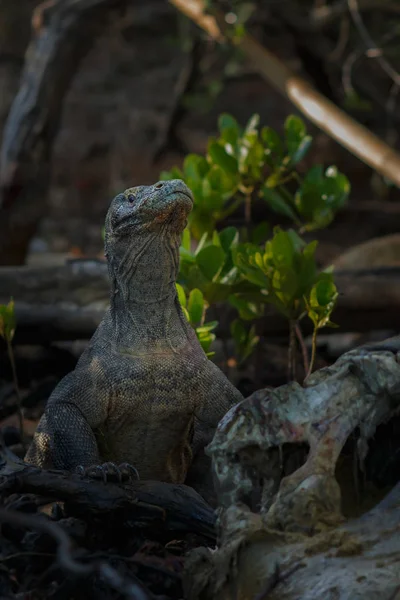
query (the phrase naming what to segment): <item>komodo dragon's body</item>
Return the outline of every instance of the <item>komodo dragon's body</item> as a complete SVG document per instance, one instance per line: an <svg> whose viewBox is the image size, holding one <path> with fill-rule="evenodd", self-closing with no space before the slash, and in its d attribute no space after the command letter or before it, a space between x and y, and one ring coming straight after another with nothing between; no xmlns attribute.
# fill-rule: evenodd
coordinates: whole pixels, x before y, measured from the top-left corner
<svg viewBox="0 0 400 600"><path fill-rule="evenodd" d="M179 266L179 247L182 233L193 204L192 193L181 180L173 180L129 189L115 197L107 214L105 245L111 282L110 307L74 370L61 381L52 393L26 456L25 461L41 466L73 470L79 466L88 467L108 461L131 464L137 469L142 479L155 479L175 483L184 481L191 465L187 482L196 486L197 479L208 483L209 461L203 449L211 440L218 422L232 405L244 399L216 366L206 358L193 330L184 317L177 296L175 284ZM204 491L200 482L196 489Z"/></svg>

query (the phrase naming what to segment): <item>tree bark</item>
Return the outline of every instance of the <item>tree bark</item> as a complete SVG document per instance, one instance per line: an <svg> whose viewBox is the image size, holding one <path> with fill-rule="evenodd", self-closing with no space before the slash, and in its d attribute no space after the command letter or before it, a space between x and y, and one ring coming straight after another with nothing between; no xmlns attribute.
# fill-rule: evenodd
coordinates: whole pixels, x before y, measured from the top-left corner
<svg viewBox="0 0 400 600"><path fill-rule="evenodd" d="M65 95L81 61L105 26L111 10L124 9L129 0L51 0L45 2L36 9L33 19L33 38L28 48L19 90L12 105L4 130L0 159L0 264L18 265L24 262L29 242L45 210L51 172L51 156L53 144L59 128Z"/></svg>

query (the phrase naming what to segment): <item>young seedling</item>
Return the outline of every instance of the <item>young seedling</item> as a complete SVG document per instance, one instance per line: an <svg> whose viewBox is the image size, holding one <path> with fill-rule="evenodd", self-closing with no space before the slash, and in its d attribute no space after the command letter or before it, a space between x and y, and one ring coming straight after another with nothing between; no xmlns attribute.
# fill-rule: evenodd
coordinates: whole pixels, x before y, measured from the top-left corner
<svg viewBox="0 0 400 600"><path fill-rule="evenodd" d="M19 423L21 442L25 451L24 433L22 407L21 399L18 382L14 355L12 345L12 341L15 333L16 323L14 302L12 298L7 305L0 305L0 335L5 341L7 347L7 351L12 370L13 381L17 402L17 411Z"/></svg>

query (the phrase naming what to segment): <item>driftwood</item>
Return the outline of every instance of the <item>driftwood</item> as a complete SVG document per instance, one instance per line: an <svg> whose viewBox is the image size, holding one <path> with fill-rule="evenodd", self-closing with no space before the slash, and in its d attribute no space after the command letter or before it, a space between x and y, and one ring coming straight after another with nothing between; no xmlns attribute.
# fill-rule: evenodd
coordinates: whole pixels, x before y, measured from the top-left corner
<svg viewBox="0 0 400 600"><path fill-rule="evenodd" d="M15 299L17 321L16 342L25 343L81 339L89 339L100 322L108 305L109 287L107 264L99 260L75 260L58 267L4 267L0 269L0 303L8 302L11 296ZM333 319L343 331L362 332L376 330L400 330L400 266L366 270L335 271L335 279L340 295ZM287 335L287 322L271 308L267 307L266 315L259 322L259 332L264 335ZM216 315L220 320L220 329L218 333L221 337L227 336L234 313L224 310L223 315ZM309 325L305 319L304 328L305 334Z"/></svg>
<svg viewBox="0 0 400 600"><path fill-rule="evenodd" d="M186 581L186 598L193 600L229 599L234 588L236 599L317 600L321 598L376 600L397 598L400 591L400 540L398 533L400 518L400 449L398 432L400 401L400 336L375 344L369 344L346 353L333 365L316 372L302 386L294 382L275 389L259 390L230 410L221 421L208 451L212 460L220 513L218 550L212 553L205 549L193 551Z"/></svg>
<svg viewBox="0 0 400 600"><path fill-rule="evenodd" d="M65 95L80 63L106 24L111 10L124 8L129 3L125 0L60 0L53 2L44 2L34 11L33 24L34 37L27 52L19 90L11 108L4 130L0 167L0 264L23 264L28 244L45 209L48 187L50 180L50 162L53 143L58 130Z"/></svg>

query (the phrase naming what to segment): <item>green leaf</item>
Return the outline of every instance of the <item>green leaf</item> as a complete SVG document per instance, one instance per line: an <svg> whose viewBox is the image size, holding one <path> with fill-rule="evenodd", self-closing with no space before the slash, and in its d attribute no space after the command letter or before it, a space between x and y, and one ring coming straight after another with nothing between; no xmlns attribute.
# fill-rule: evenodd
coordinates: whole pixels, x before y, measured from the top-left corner
<svg viewBox="0 0 400 600"><path fill-rule="evenodd" d="M296 222L298 222L298 217L295 211L289 204L278 192L267 187L263 187L262 191L262 195L269 205L273 211L277 213L287 217Z"/></svg>
<svg viewBox="0 0 400 600"><path fill-rule="evenodd" d="M261 178L262 174L261 170L264 163L264 150L258 136L258 132L250 130L242 137L239 150L239 157L238 162L239 172L243 175L249 176L256 182Z"/></svg>
<svg viewBox="0 0 400 600"><path fill-rule="evenodd" d="M230 115L226 113L220 115L218 121L218 125L221 137L222 140L228 144L234 149L241 134L241 129L238 124L235 118Z"/></svg>
<svg viewBox="0 0 400 600"><path fill-rule="evenodd" d="M279 135L272 128L268 127L263 127L261 131L261 138L264 143L265 147L264 152L267 158L270 158L272 164L277 164L281 163L284 156L284 151L283 144Z"/></svg>
<svg viewBox="0 0 400 600"><path fill-rule="evenodd" d="M297 192L295 198L295 202L297 210L308 222L306 228L309 230L327 226L332 220L337 210L343 206L350 192L350 185L347 177L337 171L336 167L332 166L327 169L324 174L322 165L316 165L307 172L300 188Z"/></svg>
<svg viewBox="0 0 400 600"><path fill-rule="evenodd" d="M325 280L321 280L316 283L312 290L311 295L311 302L312 306L327 307L337 296L337 290L335 284L331 281Z"/></svg>
<svg viewBox="0 0 400 600"><path fill-rule="evenodd" d="M12 298L7 305L0 305L0 335L6 342L11 342L14 336L16 327L15 306L14 301Z"/></svg>
<svg viewBox="0 0 400 600"><path fill-rule="evenodd" d="M225 253L221 247L213 245L210 245L203 248L196 256L196 262L200 269L203 274L211 281L215 279L221 270L224 264L226 256Z"/></svg>
<svg viewBox="0 0 400 600"><path fill-rule="evenodd" d="M273 261L276 266L285 266L290 267L293 263L294 256L295 250L291 237L287 232L281 230L277 230L271 242L271 247L273 255L272 257Z"/></svg>
<svg viewBox="0 0 400 600"><path fill-rule="evenodd" d="M278 170L272 173L265 181L265 188L269 189L274 188L281 184L282 183L282 179L281 172Z"/></svg>
<svg viewBox="0 0 400 600"><path fill-rule="evenodd" d="M188 303L188 311L190 316L190 320L191 324L201 323L203 317L204 305L204 298L202 292L198 289L193 289L190 293Z"/></svg>
<svg viewBox="0 0 400 600"><path fill-rule="evenodd" d="M213 321L206 323L203 325L196 328L196 331L200 334L209 332L215 329L218 325L218 321Z"/></svg>
<svg viewBox="0 0 400 600"><path fill-rule="evenodd" d="M176 285L178 298L179 302L182 307L186 307L186 295L183 286L177 283Z"/></svg>
<svg viewBox="0 0 400 600"><path fill-rule="evenodd" d="M338 295L336 287L333 281L332 275L328 276L325 276L317 281L312 288L308 299L306 298L307 313L309 318L311 319L316 329L319 329L326 326L332 327L336 325L330 321L330 317L336 303Z"/></svg>
<svg viewBox="0 0 400 600"><path fill-rule="evenodd" d="M286 119L284 127L285 133L286 143L288 150L289 156L292 157L298 150L303 139L306 135L306 129L305 125L303 121L299 116L291 115Z"/></svg>
<svg viewBox="0 0 400 600"><path fill-rule="evenodd" d="M211 159L215 164L219 166L228 173L233 174L237 174L238 170L238 163L236 159L232 156L228 154L222 145L215 141L211 140L208 146L208 153Z"/></svg>
<svg viewBox="0 0 400 600"><path fill-rule="evenodd" d="M231 323L231 333L236 347L236 351L242 361L246 360L250 356L253 351L259 340L259 337L255 335L255 327L254 325L248 330L242 322L238 319L237 319Z"/></svg>
<svg viewBox="0 0 400 600"><path fill-rule="evenodd" d="M253 114L246 125L244 132L244 136L245 136L250 133L257 132L260 120L260 116L257 114Z"/></svg>
<svg viewBox="0 0 400 600"><path fill-rule="evenodd" d="M304 158L312 144L312 136L306 135L301 141L296 149L291 156L291 164L294 165L301 161Z"/></svg>
<svg viewBox="0 0 400 600"><path fill-rule="evenodd" d="M264 312L264 308L262 304L247 299L239 295L235 294L228 297L231 305L237 309L241 318L247 320L253 320L261 317Z"/></svg>
<svg viewBox="0 0 400 600"><path fill-rule="evenodd" d="M180 179L184 180L184 176L181 170L177 167L173 167L170 171L162 171L160 175L160 180L167 180Z"/></svg>
<svg viewBox="0 0 400 600"><path fill-rule="evenodd" d="M288 229L286 233L290 239L293 246L293 247L297 253L298 252L306 247L306 243L304 241L297 233L297 232L292 229ZM276 229L280 229L275 227L274 232Z"/></svg>
<svg viewBox="0 0 400 600"><path fill-rule="evenodd" d="M207 174L210 167L209 166L205 158L199 155L195 154L188 154L185 158L183 165L183 168L185 180L190 179L195 181L200 180Z"/></svg>
<svg viewBox="0 0 400 600"><path fill-rule="evenodd" d="M236 119L231 115L227 113L221 113L218 119L218 127L220 132L222 133L225 129L229 128L231 129L235 129L239 132L240 132L240 128Z"/></svg>
<svg viewBox="0 0 400 600"><path fill-rule="evenodd" d="M182 238L181 245L187 252L191 252L191 239L190 230L186 227L183 232Z"/></svg>
<svg viewBox="0 0 400 600"><path fill-rule="evenodd" d="M265 221L263 221L256 226L252 232L251 237L251 239L252 243L258 245L265 242L266 239L270 233L271 229L269 223Z"/></svg>
<svg viewBox="0 0 400 600"><path fill-rule="evenodd" d="M296 298L298 289L298 278L296 273L291 267L282 266L277 269L274 272L272 283L274 291L283 302L288 305Z"/></svg>
<svg viewBox="0 0 400 600"><path fill-rule="evenodd" d="M217 201L217 206L222 206L226 200L232 196L237 189L238 181L238 173L234 175L223 170L223 168L214 164L211 168L206 177L209 182L211 190L216 191L221 199Z"/></svg>
<svg viewBox="0 0 400 600"><path fill-rule="evenodd" d="M240 319L236 319L231 323L230 330L233 338L236 344L239 346L245 343L247 335L247 332L245 327L243 323Z"/></svg>
<svg viewBox="0 0 400 600"><path fill-rule="evenodd" d="M180 258L182 263L195 263L195 258L190 251L186 250L187 249L182 246L181 245L179 250L180 256Z"/></svg>
<svg viewBox="0 0 400 600"><path fill-rule="evenodd" d="M219 233L219 237L221 245L227 255L233 246L237 246L239 239L239 233L236 227L231 226L225 228Z"/></svg>

